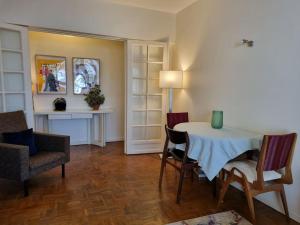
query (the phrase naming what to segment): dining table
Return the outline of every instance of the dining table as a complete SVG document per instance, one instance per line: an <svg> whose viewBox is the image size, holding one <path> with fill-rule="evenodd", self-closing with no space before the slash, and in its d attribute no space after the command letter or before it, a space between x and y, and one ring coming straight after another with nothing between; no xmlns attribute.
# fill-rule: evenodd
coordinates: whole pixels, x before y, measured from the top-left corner
<svg viewBox="0 0 300 225"><path fill-rule="evenodd" d="M174 130L187 132L189 136L189 141L190 143L188 153L188 157L192 159L197 160L199 165L207 178L212 181L229 161L237 157L250 150L260 149L262 142L263 134L256 132L234 127L224 126L220 129L216 129L212 128L210 123L206 122L187 122L178 124L174 128ZM177 150L178 149L184 150L185 146L183 145L176 145Z"/></svg>

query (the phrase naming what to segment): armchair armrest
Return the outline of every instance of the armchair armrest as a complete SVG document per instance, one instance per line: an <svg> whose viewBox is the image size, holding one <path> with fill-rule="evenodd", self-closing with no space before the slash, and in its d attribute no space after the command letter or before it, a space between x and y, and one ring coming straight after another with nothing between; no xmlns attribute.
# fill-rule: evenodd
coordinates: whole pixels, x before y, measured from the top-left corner
<svg viewBox="0 0 300 225"><path fill-rule="evenodd" d="M28 146L9 144L4 143L0 143L0 177L3 178L12 180L23 181L29 178L29 151Z"/></svg>
<svg viewBox="0 0 300 225"><path fill-rule="evenodd" d="M68 162L70 159L70 136L52 134L44 133L34 132L36 147L37 145L38 150L43 151L63 152L66 154L67 160Z"/></svg>

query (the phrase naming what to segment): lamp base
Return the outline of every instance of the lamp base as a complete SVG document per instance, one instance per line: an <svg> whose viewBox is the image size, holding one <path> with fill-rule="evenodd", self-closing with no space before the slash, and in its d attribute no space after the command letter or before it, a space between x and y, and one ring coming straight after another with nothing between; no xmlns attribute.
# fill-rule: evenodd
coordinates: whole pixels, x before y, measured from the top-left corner
<svg viewBox="0 0 300 225"><path fill-rule="evenodd" d="M171 88L168 89L169 104L169 113L173 112L172 111L173 99L173 89Z"/></svg>

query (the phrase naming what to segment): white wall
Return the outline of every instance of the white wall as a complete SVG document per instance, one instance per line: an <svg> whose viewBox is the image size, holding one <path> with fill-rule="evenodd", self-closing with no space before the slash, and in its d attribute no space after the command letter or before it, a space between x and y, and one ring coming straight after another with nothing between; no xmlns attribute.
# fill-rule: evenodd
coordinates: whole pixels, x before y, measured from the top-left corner
<svg viewBox="0 0 300 225"><path fill-rule="evenodd" d="M225 117L225 123L239 127L266 132L271 131L296 131L300 134L300 106L299 102L300 90L300 46L299 42L300 38L300 1L296 0L251 0L228 0L224 1L212 0L201 0L177 14L177 24L176 37L177 67L186 71L187 88L176 93L175 111L189 111L192 121L209 121L211 110L216 109L223 109ZM286 187L289 209L292 217L300 222L300 163L300 147L298 143L295 154L293 166L294 184ZM271 194L266 194L259 198L272 206L282 211L281 203ZM238 44L243 38L255 40L253 49Z"/></svg>
<svg viewBox="0 0 300 225"><path fill-rule="evenodd" d="M99 0L28 0L24 1L16 0L0 0L3 1L0 8L0 19L6 22L41 27L74 31L113 36L121 37L131 39L156 40L167 40L174 41L175 33L175 14L166 13L134 7L107 3Z"/></svg>
<svg viewBox="0 0 300 225"><path fill-rule="evenodd" d="M53 110L52 101L58 97L64 97L67 102L67 109L90 109L84 99L84 95L73 95L73 88L72 63L72 57L76 57L95 58L100 59L100 85L102 91L106 98L105 103L100 107L112 107L113 112L107 116L106 129L106 137L108 141L122 140L124 137L124 88L125 84L124 59L124 43L120 41L101 40L92 38L78 37L71 37L62 35L37 32L29 32L31 69L31 74L33 83L34 93L33 97L35 110ZM46 55L52 55L63 56L67 58L67 95L46 95L36 94L36 88L35 54ZM74 124L73 129L76 129L76 124Z"/></svg>

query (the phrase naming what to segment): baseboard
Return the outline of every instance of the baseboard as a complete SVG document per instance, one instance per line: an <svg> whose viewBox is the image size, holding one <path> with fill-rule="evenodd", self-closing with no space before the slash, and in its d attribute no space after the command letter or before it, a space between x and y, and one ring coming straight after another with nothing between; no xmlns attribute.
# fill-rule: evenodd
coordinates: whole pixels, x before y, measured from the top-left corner
<svg viewBox="0 0 300 225"><path fill-rule="evenodd" d="M70 145L83 145L88 144L86 140L84 141L72 141L71 140Z"/></svg>
<svg viewBox="0 0 300 225"><path fill-rule="evenodd" d="M106 138L106 142L111 142L124 141L124 137L109 137L111 138Z"/></svg>
<svg viewBox="0 0 300 225"><path fill-rule="evenodd" d="M291 218L299 223L300 223L300 215L293 212L290 212L290 216Z"/></svg>

